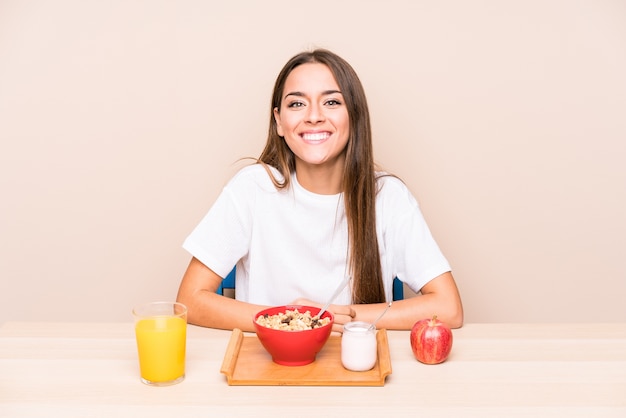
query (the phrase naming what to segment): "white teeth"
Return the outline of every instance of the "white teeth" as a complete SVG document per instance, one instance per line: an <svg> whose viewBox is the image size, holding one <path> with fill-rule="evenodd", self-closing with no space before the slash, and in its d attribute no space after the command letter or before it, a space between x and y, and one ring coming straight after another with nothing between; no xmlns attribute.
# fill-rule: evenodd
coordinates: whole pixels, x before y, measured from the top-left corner
<svg viewBox="0 0 626 418"><path fill-rule="evenodd" d="M302 138L305 140L310 141L318 141L323 140L329 137L329 133L325 132L320 132L322 133L308 133L302 134Z"/></svg>

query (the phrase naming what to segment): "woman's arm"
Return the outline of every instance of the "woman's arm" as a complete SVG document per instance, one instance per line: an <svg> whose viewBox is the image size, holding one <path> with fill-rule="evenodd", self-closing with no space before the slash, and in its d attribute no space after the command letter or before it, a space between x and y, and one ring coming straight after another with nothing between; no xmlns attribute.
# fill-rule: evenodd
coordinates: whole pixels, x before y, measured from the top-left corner
<svg viewBox="0 0 626 418"><path fill-rule="evenodd" d="M222 278L193 256L182 279L178 292L177 301L186 305L188 309L188 323L206 327L225 329L239 328L244 331L254 331L253 324L253 318L254 314L266 307L242 302L215 293L221 284Z"/></svg>
<svg viewBox="0 0 626 418"><path fill-rule="evenodd" d="M244 331L254 331L252 320L254 314L267 306L245 303L215 293L223 279L198 260L192 258L179 287L177 301L186 305L188 309L188 322L195 325L223 329L239 328ZM417 320L428 318L435 315L453 329L463 325L463 309L460 296L452 274L448 272L433 279L422 288L420 294L414 297L396 301L377 325L378 328L409 330ZM341 326L346 322L358 320L372 322L388 304L374 304L345 306L341 305L331 305L328 309L335 314L337 325L335 331L340 331ZM307 304L321 307L321 303L305 300L297 300L293 304Z"/></svg>
<svg viewBox="0 0 626 418"><path fill-rule="evenodd" d="M463 323L463 308L459 292L452 274L448 272L433 279L425 285L417 296L393 302L392 306L379 322L376 327L380 328L409 330L416 321L437 315L438 318L452 328L460 328ZM387 304L356 305L351 305L356 313L354 320L372 322L383 310Z"/></svg>
<svg viewBox="0 0 626 418"><path fill-rule="evenodd" d="M452 274L448 272L433 279L425 285L418 296L392 302L392 306L377 324L377 328L408 330L419 320L429 318L435 315L442 321L452 328L460 328L463 323L463 309L460 296ZM377 304L331 305L328 309L335 314L335 325L333 330L340 332L344 324L351 321L358 321L373 322L383 311L387 306L387 302ZM293 303L322 307L320 303L304 299L299 299Z"/></svg>

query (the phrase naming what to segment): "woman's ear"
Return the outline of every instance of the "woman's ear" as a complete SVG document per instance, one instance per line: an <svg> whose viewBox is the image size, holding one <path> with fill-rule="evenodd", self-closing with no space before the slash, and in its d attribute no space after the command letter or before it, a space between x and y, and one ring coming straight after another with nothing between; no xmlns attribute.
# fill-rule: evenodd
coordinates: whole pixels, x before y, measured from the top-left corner
<svg viewBox="0 0 626 418"><path fill-rule="evenodd" d="M278 107L275 107L273 111L275 121L276 125L276 129L279 136L284 137L283 129L282 128L281 124L280 113Z"/></svg>

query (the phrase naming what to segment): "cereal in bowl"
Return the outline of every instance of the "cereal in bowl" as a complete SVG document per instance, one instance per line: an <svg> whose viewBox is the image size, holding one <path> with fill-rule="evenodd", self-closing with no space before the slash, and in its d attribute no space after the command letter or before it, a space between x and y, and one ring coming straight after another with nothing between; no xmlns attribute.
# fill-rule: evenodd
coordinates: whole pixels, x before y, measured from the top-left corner
<svg viewBox="0 0 626 418"><path fill-rule="evenodd" d="M287 331L295 331L310 330L315 328L319 328L330 323L330 318L327 317L320 319L311 315L310 311L308 311L301 313L296 309L292 310L286 310L286 312L273 315L260 315L255 321L260 325L269 328Z"/></svg>

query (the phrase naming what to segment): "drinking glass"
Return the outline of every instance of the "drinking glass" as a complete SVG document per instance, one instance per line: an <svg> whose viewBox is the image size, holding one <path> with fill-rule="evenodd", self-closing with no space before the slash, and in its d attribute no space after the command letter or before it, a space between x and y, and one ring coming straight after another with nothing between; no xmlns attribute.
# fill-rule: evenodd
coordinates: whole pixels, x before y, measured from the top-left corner
<svg viewBox="0 0 626 418"><path fill-rule="evenodd" d="M135 321L135 330L140 370L141 381L147 385L156 386L165 386L175 384L184 380L185 376L186 335L187 319L187 307L179 302L152 302L133 308L133 314Z"/></svg>

